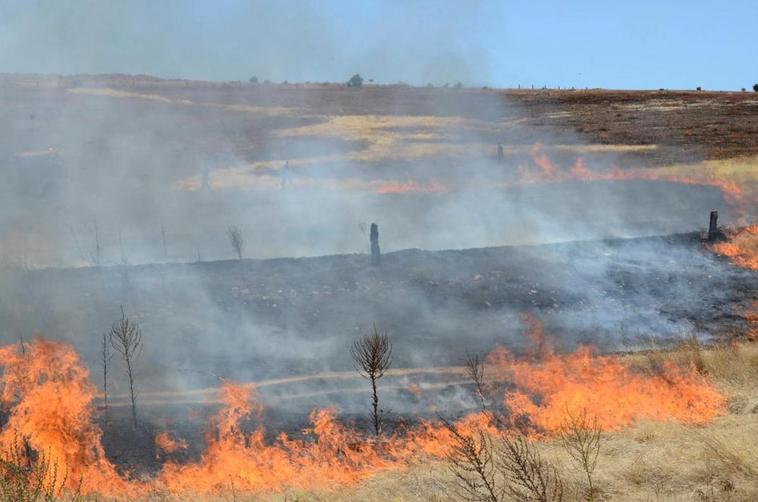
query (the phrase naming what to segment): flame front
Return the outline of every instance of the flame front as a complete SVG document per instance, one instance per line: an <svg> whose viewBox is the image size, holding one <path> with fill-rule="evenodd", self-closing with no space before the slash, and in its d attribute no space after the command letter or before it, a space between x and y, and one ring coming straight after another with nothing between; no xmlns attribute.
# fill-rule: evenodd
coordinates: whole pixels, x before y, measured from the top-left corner
<svg viewBox="0 0 758 502"><path fill-rule="evenodd" d="M219 390L223 406L211 420L206 438L207 448L198 461L187 463L167 462L151 482L139 482L120 475L106 457L101 444L102 431L93 423L95 390L73 349L65 344L37 339L23 348L14 344L0 349L2 401L10 417L0 435L3 447L9 448L20 437L36 452L48 452L53 461L67 473L66 486L73 489L81 478L83 492L131 499L152 489L177 494L212 494L232 491L266 493L295 489L328 489L353 485L384 470L404 468L416 459L443 457L455 442L449 429L439 422L423 421L378 439L339 422L334 409L316 409L309 416L310 426L296 439L282 433L273 441L264 440L263 409L251 384L226 384ZM488 380L507 383L509 390L493 397L511 417L527 420L536 436L549 435L557 430L567 413L583 411L596 417L604 430L617 429L639 420L674 420L697 424L707 422L723 410L725 398L692 368L666 365L656 374L635 371L618 356L598 356L588 347L571 354L557 355L547 341L540 323L532 318L525 318L531 348L525 357L515 357L503 348L496 348L487 358ZM497 432L488 413L469 413L453 425L463 435L479 430ZM156 438L157 445L173 448L182 443L163 433Z"/></svg>
<svg viewBox="0 0 758 502"><path fill-rule="evenodd" d="M0 444L4 451L18 447L19 441L26 443L30 449L47 456L57 481L66 483L68 488L76 487L81 480L81 488L84 493L96 492L111 496L127 493L127 488L134 493L141 491L138 484L128 482L117 474L115 467L106 457L101 442L102 431L92 421L95 389L88 379L88 372L81 364L73 348L62 343L38 339L24 346L12 345L0 348L0 364L3 368L1 397L4 409L9 410L9 418L0 435Z"/></svg>
<svg viewBox="0 0 758 502"><path fill-rule="evenodd" d="M727 257L737 266L753 270L758 270L758 225L752 225L739 230L728 232L728 241L717 243L711 247L717 253Z"/></svg>

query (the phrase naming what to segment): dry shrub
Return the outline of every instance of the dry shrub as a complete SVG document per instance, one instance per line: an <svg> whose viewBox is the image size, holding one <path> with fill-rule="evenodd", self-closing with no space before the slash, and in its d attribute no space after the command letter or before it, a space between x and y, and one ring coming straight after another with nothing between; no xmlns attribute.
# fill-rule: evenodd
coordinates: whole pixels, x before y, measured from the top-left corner
<svg viewBox="0 0 758 502"><path fill-rule="evenodd" d="M593 483L593 475L597 465L601 442L601 431L596 419L589 419L584 411L577 416L567 413L567 417L559 431L559 436L565 450L580 468L587 480L587 500L592 501L596 500L596 488Z"/></svg>
<svg viewBox="0 0 758 502"><path fill-rule="evenodd" d="M504 500L505 490L498 482L494 457L496 452L491 437L479 430L474 434L460 434L453 424L445 422L448 429L453 435L454 443L446 457L450 471L454 475L456 492L461 499L476 502L499 502Z"/></svg>
<svg viewBox="0 0 758 502"><path fill-rule="evenodd" d="M462 434L456 430L455 426L445 422L456 441L447 456L448 466L454 477L457 496L464 500L479 502L500 502L505 500L551 502L559 502L563 500L564 493L563 482L556 469L549 463L541 458L540 454L531 442L520 434L513 437L503 434L494 439L483 431L477 431L472 434Z"/></svg>
<svg viewBox="0 0 758 502"><path fill-rule="evenodd" d="M562 501L564 493L563 482L555 468L541 458L538 452L530 442L521 435L514 438L503 437L500 442L500 448L496 454L496 468L506 477L506 489L513 500L524 502L536 500L542 502Z"/></svg>

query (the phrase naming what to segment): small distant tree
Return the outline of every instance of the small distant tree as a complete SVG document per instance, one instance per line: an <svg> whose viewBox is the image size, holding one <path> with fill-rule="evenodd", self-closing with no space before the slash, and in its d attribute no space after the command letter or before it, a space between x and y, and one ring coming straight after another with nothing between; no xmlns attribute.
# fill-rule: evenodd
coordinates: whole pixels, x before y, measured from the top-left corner
<svg viewBox="0 0 758 502"><path fill-rule="evenodd" d="M121 319L112 326L110 334L112 346L122 357L125 362L129 384L134 428L137 427L136 399L135 384L134 380L135 372L134 366L136 359L140 356L143 347L142 342L142 332L139 326L136 322L131 321L126 317L122 305L121 310Z"/></svg>
<svg viewBox="0 0 758 502"><path fill-rule="evenodd" d="M462 82L457 82L454 86L455 89L461 89L463 86Z"/></svg>
<svg viewBox="0 0 758 502"><path fill-rule="evenodd" d="M108 366L112 358L111 347L112 341L108 333L103 333L100 357L102 362L103 372L104 409L106 414L108 413Z"/></svg>
<svg viewBox="0 0 758 502"><path fill-rule="evenodd" d="M753 86L753 88L754 92L758 92L758 83L755 83Z"/></svg>
<svg viewBox="0 0 758 502"><path fill-rule="evenodd" d="M362 87L364 79L359 75L361 74L355 74L348 80L347 85L349 87Z"/></svg>
<svg viewBox="0 0 758 502"><path fill-rule="evenodd" d="M258 78L257 76L253 76L249 78L249 82L252 84L258 84L259 82Z"/></svg>
<svg viewBox="0 0 758 502"><path fill-rule="evenodd" d="M227 228L227 234L231 245L237 255L238 259L242 259L243 254L245 245L245 240L241 230L238 226L234 225Z"/></svg>
<svg viewBox="0 0 758 502"><path fill-rule="evenodd" d="M382 416L383 412L379 407L379 400L377 388L377 383L384 375L386 371L390 367L392 359L392 346L386 333L380 333L376 326L373 326L373 333L356 340L351 347L351 355L354 361L356 370L365 378L370 380L372 388L372 420L376 437L380 436L382 429Z"/></svg>

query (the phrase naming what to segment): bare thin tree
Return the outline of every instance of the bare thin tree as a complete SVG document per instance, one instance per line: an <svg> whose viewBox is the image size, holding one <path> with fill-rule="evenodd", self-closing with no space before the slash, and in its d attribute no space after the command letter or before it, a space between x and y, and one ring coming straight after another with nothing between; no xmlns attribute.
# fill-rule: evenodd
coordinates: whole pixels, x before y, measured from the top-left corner
<svg viewBox="0 0 758 502"><path fill-rule="evenodd" d="M137 428L136 397L134 379L134 363L141 353L143 348L142 339L142 332L139 326L136 322L131 321L126 317L122 305L121 310L121 319L112 326L110 334L112 346L122 357L126 365L128 380L129 380L130 394L134 427Z"/></svg>
<svg viewBox="0 0 758 502"><path fill-rule="evenodd" d="M109 333L103 333L101 351L100 356L103 368L103 379L104 401L104 405L105 413L108 414L108 366L113 356L111 350L111 341Z"/></svg>
<svg viewBox="0 0 758 502"><path fill-rule="evenodd" d="M379 407L379 400L377 388L377 383L384 375L386 371L390 367L392 359L392 346L386 333L380 333L375 325L372 334L362 337L354 342L351 348L351 354L357 371L365 378L370 380L372 388L372 420L376 437L380 436L382 429L382 416L383 412Z"/></svg>
<svg viewBox="0 0 758 502"><path fill-rule="evenodd" d="M228 227L227 232L228 237L231 245L237 255L238 259L242 259L243 254L245 245L245 240L241 230L238 226L234 225Z"/></svg>

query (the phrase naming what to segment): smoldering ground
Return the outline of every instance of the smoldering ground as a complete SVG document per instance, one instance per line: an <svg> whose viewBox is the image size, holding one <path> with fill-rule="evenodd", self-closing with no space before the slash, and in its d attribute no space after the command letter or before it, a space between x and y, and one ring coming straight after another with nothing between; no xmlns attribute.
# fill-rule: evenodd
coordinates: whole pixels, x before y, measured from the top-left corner
<svg viewBox="0 0 758 502"><path fill-rule="evenodd" d="M536 314L566 349L585 341L607 350L639 346L642 340L711 335L726 323L740 323L732 314L744 297L755 296L754 274L736 269L705 251L696 235L615 242L600 239L690 232L704 227L708 209L720 208L723 221L731 220L730 206L716 187L641 180L518 184L518 169L535 141L581 144L579 138L514 127L507 101L493 93L486 109L492 127L479 125L460 131L457 123L426 131L389 123L371 131L362 141L336 141L333 135L309 137L275 134L331 120L303 103L299 112L277 114L228 106L260 106L261 92L275 102L276 88L235 91L238 102L212 107L222 92L182 97L182 85L165 89L138 88L138 97L69 92L81 87L55 86L36 90L16 86L8 94L4 153L11 168L24 153L41 151L38 167L66 172L61 189L42 196L21 192L9 185L3 205L3 257L2 316L6 343L37 333L73 343L96 376L100 341L123 308L144 330L145 350L139 364L138 384L146 406L201 403L205 395L194 391L217 385L220 379L255 381L299 375L318 375L307 380L263 387L262 394L271 404L303 414L311 407L336 404L346 413L362 411L365 399L355 378L324 378L323 372L351 372L348 344L376 324L393 338L396 368L457 365L466 352L483 352L500 342L519 349L522 313ZM393 412L472 405L456 391L458 374L391 378ZM422 143L455 145L455 156L437 153L410 160L397 159L415 133ZM366 254L314 257L368 251L367 224L378 221L384 258L381 267L370 268ZM229 225L238 225L245 239L245 258L312 256L298 259L235 260L226 235ZM422 105L431 110L461 109L462 98L452 90L439 90ZM379 194L375 188L388 180L425 186L438 182L444 190ZM527 152L497 163L494 149L500 136L505 146ZM418 90L387 88L385 100L406 100ZM115 404L125 389L115 361L112 381ZM587 161L602 168L619 162L611 152ZM280 170L288 159L293 179L286 185ZM380 150L374 137L391 138L389 149ZM408 390L413 384L428 392L421 399ZM540 246L466 250L511 244ZM255 104L246 103L247 92L256 93ZM585 239L595 242L543 245Z"/></svg>

